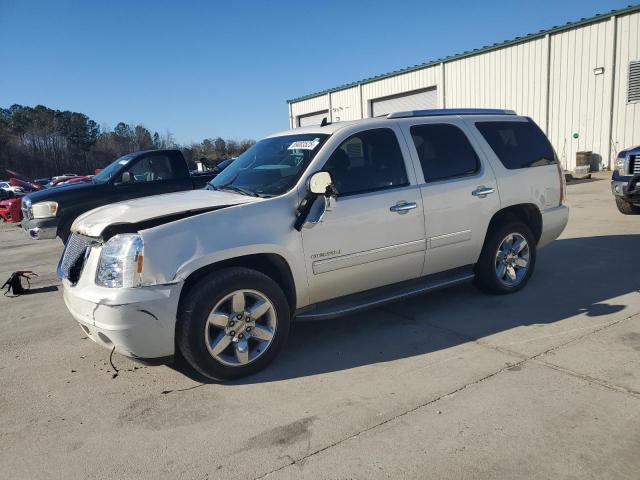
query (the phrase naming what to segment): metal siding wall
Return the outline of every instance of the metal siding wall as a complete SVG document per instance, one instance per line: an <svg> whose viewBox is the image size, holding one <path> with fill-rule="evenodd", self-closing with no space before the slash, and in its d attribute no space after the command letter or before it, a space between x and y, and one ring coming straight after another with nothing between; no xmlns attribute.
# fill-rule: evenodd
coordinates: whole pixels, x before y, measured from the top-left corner
<svg viewBox="0 0 640 480"><path fill-rule="evenodd" d="M570 170L574 168L576 151L589 150L600 156L600 160L605 167L609 162L609 152L610 90L612 79L611 58L613 50L613 26L612 21L606 20L599 23L588 25L551 36L551 51L549 137L553 144L564 167ZM604 67L604 74L594 75L594 68ZM579 135L578 139L573 138L574 133Z"/></svg>
<svg viewBox="0 0 640 480"><path fill-rule="evenodd" d="M321 95L323 96L316 97L292 104L291 113L293 117L293 123L294 129L298 124L298 116L329 109L328 95Z"/></svg>
<svg viewBox="0 0 640 480"><path fill-rule="evenodd" d="M614 93L613 129L612 133L613 145L616 152L640 144L640 102L626 103L626 97L628 85L628 65L630 61L640 60L640 13L629 15L617 18L616 65L616 79Z"/></svg>
<svg viewBox="0 0 640 480"><path fill-rule="evenodd" d="M359 87L355 86L347 89L331 93L331 97L332 115L333 121L343 121L356 120L361 118L360 113L360 98Z"/></svg>
<svg viewBox="0 0 640 480"><path fill-rule="evenodd" d="M515 110L518 114L530 116L544 129L546 114L546 39L537 39L531 41L450 62L445 64L445 95L447 108L503 108Z"/></svg>
<svg viewBox="0 0 640 480"><path fill-rule="evenodd" d="M433 66L367 83L331 94L333 113L342 120L364 118L371 116L370 103L374 99L434 86L438 88L438 103L445 108L477 107L486 108L507 108L531 117L546 131L565 167L570 170L575 167L575 153L581 150L590 150L599 155L604 168L619 149L640 144L640 103L626 103L628 61L640 60L640 12L616 17L612 17L540 38ZM328 94L291 104L293 117L329 108ZM593 69L604 66L604 73L596 76ZM614 24L617 25L614 50ZM580 134L578 139L573 138L574 133Z"/></svg>
<svg viewBox="0 0 640 480"><path fill-rule="evenodd" d="M367 118L371 116L371 100L414 90L418 90L430 87L437 87L439 75L438 70L440 66L436 65L427 68L387 78L362 85L362 99L363 117Z"/></svg>

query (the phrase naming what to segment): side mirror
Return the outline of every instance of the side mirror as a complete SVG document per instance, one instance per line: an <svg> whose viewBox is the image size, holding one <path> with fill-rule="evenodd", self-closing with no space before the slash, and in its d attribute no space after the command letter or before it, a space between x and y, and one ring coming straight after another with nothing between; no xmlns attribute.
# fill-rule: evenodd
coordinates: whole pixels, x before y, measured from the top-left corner
<svg viewBox="0 0 640 480"><path fill-rule="evenodd" d="M294 224L294 228L299 231L303 228L312 228L321 222L326 212L331 211L334 207L335 198L338 194L333 184L332 178L330 173L326 171L320 171L315 173L309 178L308 187L308 193L298 209L298 216Z"/></svg>
<svg viewBox="0 0 640 480"><path fill-rule="evenodd" d="M131 173L127 171L124 171L122 175L121 183L130 183L131 181Z"/></svg>
<svg viewBox="0 0 640 480"><path fill-rule="evenodd" d="M310 177L308 189L310 193L317 195L325 195L333 184L331 174L326 171L320 171L315 173Z"/></svg>

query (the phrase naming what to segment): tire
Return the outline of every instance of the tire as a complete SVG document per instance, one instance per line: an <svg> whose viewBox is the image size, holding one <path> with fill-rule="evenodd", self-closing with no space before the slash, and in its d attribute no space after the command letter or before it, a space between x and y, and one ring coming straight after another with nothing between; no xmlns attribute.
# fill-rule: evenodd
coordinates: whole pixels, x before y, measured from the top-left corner
<svg viewBox="0 0 640 480"><path fill-rule="evenodd" d="M485 292L495 294L505 294L517 292L526 286L535 268L536 256L536 242L530 228L522 222L513 220L507 220L501 224L491 228L486 237L480 257L475 268L475 282L478 288ZM501 252L505 252L504 247L509 245L507 240L511 236L513 245L520 245L520 240L524 239L527 245L515 256L514 252L505 257ZM510 277L511 271L516 276L515 280ZM499 271L500 263L504 269ZM526 260L526 269L522 266ZM497 259L500 253L501 259Z"/></svg>
<svg viewBox="0 0 640 480"><path fill-rule="evenodd" d="M615 199L618 210L622 213L626 215L640 215L640 207L636 206L620 197L616 196Z"/></svg>
<svg viewBox="0 0 640 480"><path fill-rule="evenodd" d="M291 322L291 313L284 291L269 277L252 269L235 267L216 271L198 280L191 288L181 303L178 314L176 333L176 341L178 349L187 362L199 373L213 380L232 380L256 373L265 367L277 356L287 339ZM247 316L239 311L242 303L234 303L241 291L244 299L243 313L255 311L255 315ZM266 338L270 335L268 342L257 337ZM214 308L218 315L212 315ZM244 344L244 357L241 351ZM255 308L261 304L261 309Z"/></svg>

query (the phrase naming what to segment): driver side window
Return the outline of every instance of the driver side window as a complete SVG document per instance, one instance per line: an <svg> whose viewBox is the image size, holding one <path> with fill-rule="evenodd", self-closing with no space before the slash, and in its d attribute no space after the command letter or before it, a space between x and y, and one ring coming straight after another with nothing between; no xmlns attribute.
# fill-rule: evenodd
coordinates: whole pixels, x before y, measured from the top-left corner
<svg viewBox="0 0 640 480"><path fill-rule="evenodd" d="M339 195L343 196L405 186L409 184L404 161L395 133L390 129L382 128L359 132L346 139L333 153L325 165L324 169L330 172Z"/></svg>
<svg viewBox="0 0 640 480"><path fill-rule="evenodd" d="M175 178L175 177L169 156L164 155L152 155L142 159L127 170L130 174L130 181L138 183L143 182L166 180Z"/></svg>

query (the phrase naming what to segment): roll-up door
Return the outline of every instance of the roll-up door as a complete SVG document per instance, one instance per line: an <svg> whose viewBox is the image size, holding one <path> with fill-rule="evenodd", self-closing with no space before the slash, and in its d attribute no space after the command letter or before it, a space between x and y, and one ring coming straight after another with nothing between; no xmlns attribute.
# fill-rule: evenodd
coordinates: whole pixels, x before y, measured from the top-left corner
<svg viewBox="0 0 640 480"><path fill-rule="evenodd" d="M328 110L322 111L304 115L297 116L298 122L297 122L299 127L320 125L323 118L327 118L329 120L328 115L329 117Z"/></svg>
<svg viewBox="0 0 640 480"><path fill-rule="evenodd" d="M426 90L415 91L383 98L371 100L372 116L375 117L381 116L395 112L438 108L437 90L433 88Z"/></svg>

